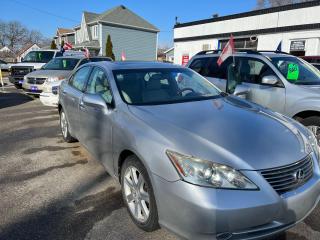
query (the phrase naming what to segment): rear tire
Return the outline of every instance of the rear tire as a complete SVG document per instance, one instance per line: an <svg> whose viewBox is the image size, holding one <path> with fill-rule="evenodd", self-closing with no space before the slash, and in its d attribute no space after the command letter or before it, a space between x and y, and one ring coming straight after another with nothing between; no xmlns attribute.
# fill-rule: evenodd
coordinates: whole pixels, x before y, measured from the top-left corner
<svg viewBox="0 0 320 240"><path fill-rule="evenodd" d="M320 142L320 117L318 116L312 116L300 120L300 123L307 127L310 130L314 133L318 141L318 146Z"/></svg>
<svg viewBox="0 0 320 240"><path fill-rule="evenodd" d="M143 230L149 232L153 231L159 228L158 219L158 215L156 203L153 190L147 171L143 165L140 161L136 156L132 155L127 158L123 164L121 170L121 179L122 193L123 199L128 211L131 218L136 225Z"/></svg>
<svg viewBox="0 0 320 240"><path fill-rule="evenodd" d="M66 117L65 113L63 109L61 109L60 112L60 127L61 131L64 141L68 143L75 142L76 140L76 139L72 137L69 131L69 124Z"/></svg>

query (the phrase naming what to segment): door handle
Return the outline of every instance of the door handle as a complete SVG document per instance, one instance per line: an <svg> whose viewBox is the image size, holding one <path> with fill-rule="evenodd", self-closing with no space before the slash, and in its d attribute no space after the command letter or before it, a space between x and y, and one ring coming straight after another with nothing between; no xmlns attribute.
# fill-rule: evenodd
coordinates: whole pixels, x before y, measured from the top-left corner
<svg viewBox="0 0 320 240"><path fill-rule="evenodd" d="M86 108L83 102L81 102L79 103L79 107L82 111L83 110Z"/></svg>

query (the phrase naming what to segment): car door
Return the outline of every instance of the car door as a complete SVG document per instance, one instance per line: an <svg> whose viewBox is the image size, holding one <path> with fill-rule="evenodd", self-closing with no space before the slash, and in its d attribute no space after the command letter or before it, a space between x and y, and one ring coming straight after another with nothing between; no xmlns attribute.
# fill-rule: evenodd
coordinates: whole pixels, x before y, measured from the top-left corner
<svg viewBox="0 0 320 240"><path fill-rule="evenodd" d="M236 62L234 68L231 64L228 69L233 68L234 74L233 74L228 74L228 78L233 75L235 81L228 81L228 92L231 93L239 88L243 89L247 89L248 91L245 95L246 99L275 111L283 113L285 109L285 90L284 86L281 81L277 76L277 75L268 64L263 61L259 59L248 57L236 57ZM268 85L263 83L262 79L267 76L273 76L278 78L278 83L274 85ZM235 86L230 86L231 82L236 82Z"/></svg>
<svg viewBox="0 0 320 240"><path fill-rule="evenodd" d="M82 141L91 154L97 159L103 163L103 164L109 172L113 172L112 149L112 126L114 110L113 97L107 75L103 69L99 67L94 67L90 76L85 92L80 101L80 113L79 117L80 121L80 128L84 130L80 132ZM104 106L101 104L96 105L96 102L104 102Z"/></svg>
<svg viewBox="0 0 320 240"><path fill-rule="evenodd" d="M231 64L231 58L226 59L222 64L220 67L217 63L219 57L217 56L213 56L211 57L197 58L190 64L189 68L197 72L201 75L205 77L212 83L222 91L226 91L227 77L226 70L227 66Z"/></svg>
<svg viewBox="0 0 320 240"><path fill-rule="evenodd" d="M80 134L79 119L79 106L80 100L83 94L83 92L86 82L88 79L91 68L90 66L86 66L81 68L74 73L70 78L67 85L63 88L61 93L63 96L64 106L70 129L75 138L79 138Z"/></svg>

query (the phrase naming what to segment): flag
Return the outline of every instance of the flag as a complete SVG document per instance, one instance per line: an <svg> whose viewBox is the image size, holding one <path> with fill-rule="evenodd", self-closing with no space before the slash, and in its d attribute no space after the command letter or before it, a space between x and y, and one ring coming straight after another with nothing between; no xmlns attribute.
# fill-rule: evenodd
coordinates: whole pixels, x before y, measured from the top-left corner
<svg viewBox="0 0 320 240"><path fill-rule="evenodd" d="M88 49L89 48L83 48L84 54L86 58L89 58L90 57L90 53Z"/></svg>
<svg viewBox="0 0 320 240"><path fill-rule="evenodd" d="M121 60L124 61L126 60L125 52L123 51L122 50L121 56Z"/></svg>
<svg viewBox="0 0 320 240"><path fill-rule="evenodd" d="M282 42L281 40L276 50L276 52L281 52L282 50Z"/></svg>
<svg viewBox="0 0 320 240"><path fill-rule="evenodd" d="M63 55L65 51L64 47L62 46L61 45L60 52L62 55Z"/></svg>
<svg viewBox="0 0 320 240"><path fill-rule="evenodd" d="M67 42L63 44L65 45L62 47L66 50L68 50L72 49L72 44L71 44Z"/></svg>
<svg viewBox="0 0 320 240"><path fill-rule="evenodd" d="M235 49L233 35L232 36L231 34L230 39L222 51L218 60L217 63L219 66L230 56L231 56L235 53Z"/></svg>

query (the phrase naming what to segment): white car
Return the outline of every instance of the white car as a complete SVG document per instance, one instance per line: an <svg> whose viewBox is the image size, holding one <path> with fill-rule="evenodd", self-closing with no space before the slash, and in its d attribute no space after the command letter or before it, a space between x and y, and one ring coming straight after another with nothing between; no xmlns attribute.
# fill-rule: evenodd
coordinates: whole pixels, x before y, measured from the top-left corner
<svg viewBox="0 0 320 240"><path fill-rule="evenodd" d="M52 82L47 82L43 92L40 95L40 100L43 105L52 107L56 107L58 106L59 94L59 88L62 81L56 81Z"/></svg>
<svg viewBox="0 0 320 240"><path fill-rule="evenodd" d="M9 64L2 60L0 60L0 69L3 70L8 71L9 69Z"/></svg>

